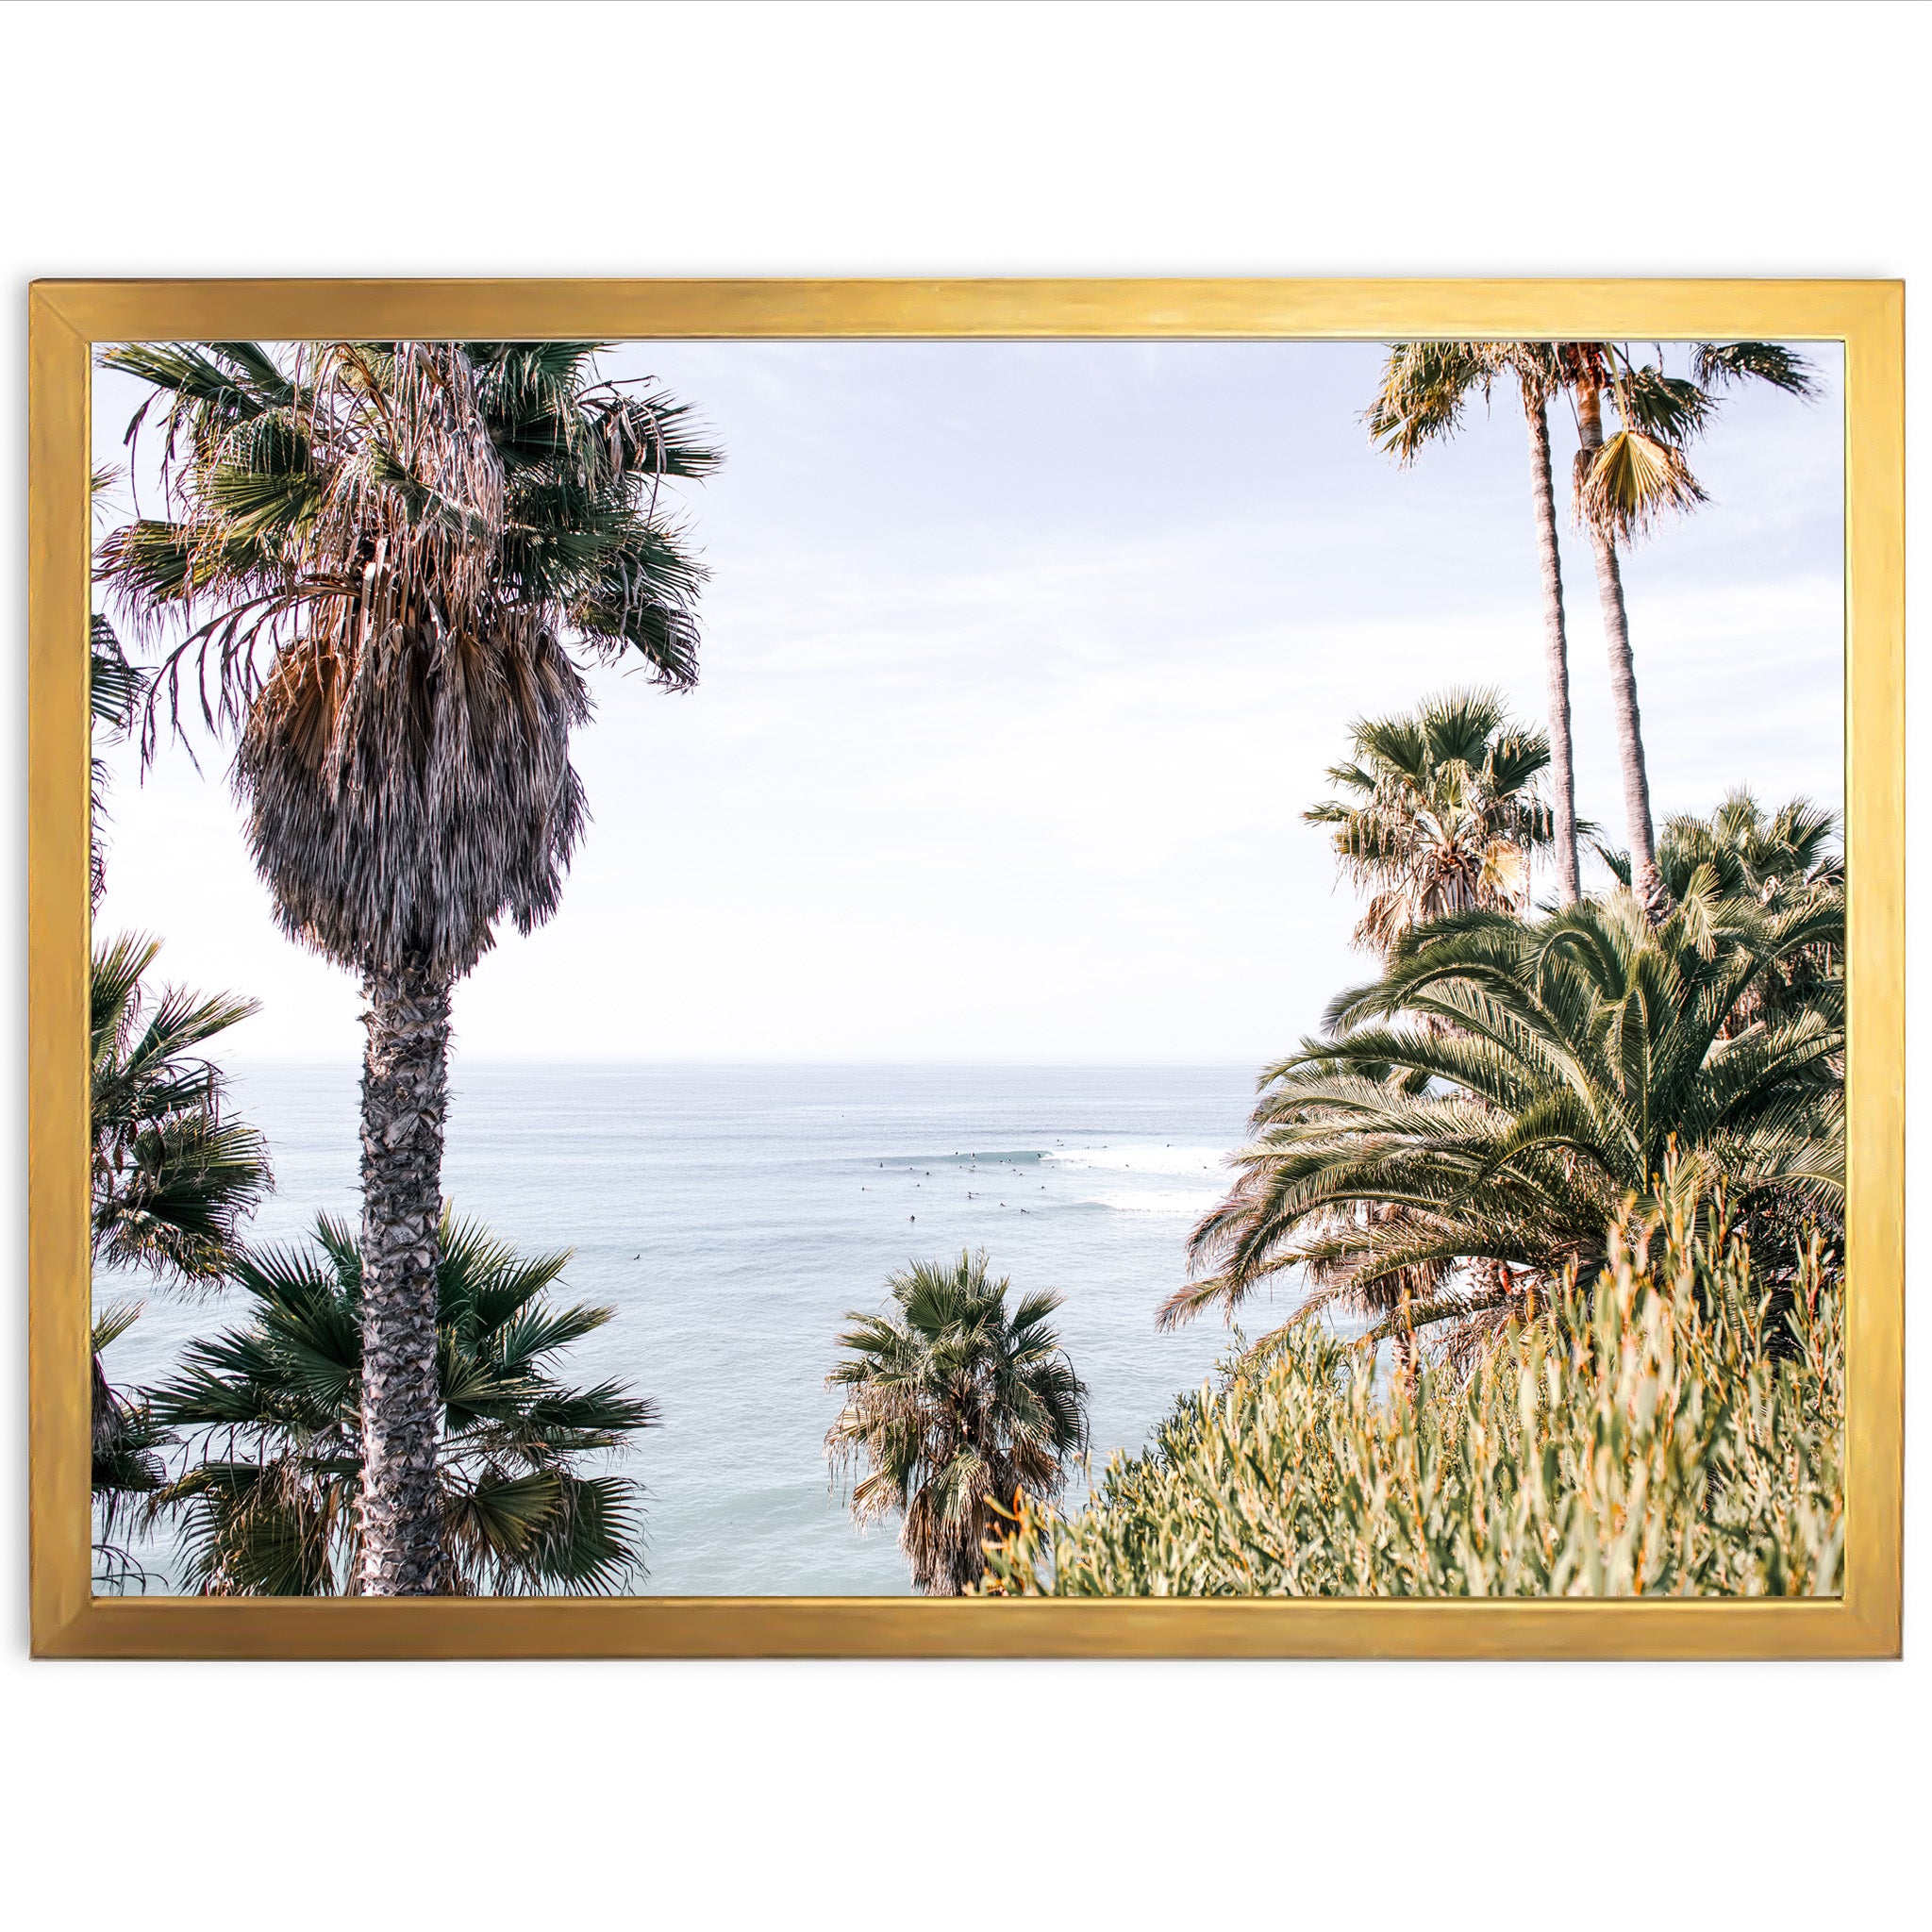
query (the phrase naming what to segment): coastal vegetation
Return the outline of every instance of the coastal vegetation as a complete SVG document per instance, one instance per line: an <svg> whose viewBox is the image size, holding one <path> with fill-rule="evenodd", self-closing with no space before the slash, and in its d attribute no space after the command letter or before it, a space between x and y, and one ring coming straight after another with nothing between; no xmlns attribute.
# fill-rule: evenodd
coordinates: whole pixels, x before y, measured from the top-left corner
<svg viewBox="0 0 1932 1932"><path fill-rule="evenodd" d="M435 1564L430 1585L439 1594L610 1593L642 1570L638 1484L585 1466L656 1422L656 1406L614 1380L579 1388L558 1377L558 1357L609 1321L613 1310L556 1298L568 1253L525 1256L445 1208L437 1228ZM187 1347L175 1375L145 1394L146 1418L191 1446L182 1473L153 1490L150 1511L176 1521L189 1589L214 1595L335 1595L361 1591L364 1257L351 1227L326 1215L318 1218L310 1246L260 1251L236 1263L231 1281L249 1300L246 1322Z"/></svg>
<svg viewBox="0 0 1932 1932"><path fill-rule="evenodd" d="M1534 909L1524 880L1541 818L1534 790L1545 759L1533 744L1520 788L1500 783L1501 716L1489 699L1451 691L1409 717L1358 723L1353 762L1329 774L1344 795L1307 815L1332 827L1342 874L1371 897L1357 939L1381 953L1382 972L1331 1002L1323 1032L1267 1070L1233 1187L1192 1234L1193 1276L1159 1310L1169 1325L1291 1282L1294 1310L1176 1407L1145 1455L1112 1458L1089 1507L1066 1517L1045 1498L1018 1497L989 1545L984 1588L994 1594L1831 1594L1840 1588L1842 1536L1845 882L1834 814L1799 798L1772 814L1740 790L1709 817L1671 817L1653 855L1653 891L1638 895L1631 857L1598 846L1611 884L1565 905ZM1457 758L1431 752L1460 718L1471 721Z"/></svg>
<svg viewBox="0 0 1932 1932"><path fill-rule="evenodd" d="M105 838L107 771L99 747L125 738L135 725L147 685L142 672L129 663L109 621L96 612L91 622L89 691L91 720L90 900L97 909L106 887L106 842ZM103 487L106 477L95 477L95 488Z"/></svg>
<svg viewBox="0 0 1932 1932"><path fill-rule="evenodd" d="M1707 819L1678 813L1655 836L1618 546L1706 498L1687 455L1734 382L1811 392L1804 360L1774 343L1694 344L1687 375L1611 342L1397 343L1365 420L1372 437L1405 464L1460 426L1470 401L1510 380L1528 425L1550 717L1548 736L1512 725L1491 692L1448 691L1404 716L1362 719L1308 822L1330 828L1341 875L1367 897L1356 941L1381 957L1379 975L1332 1001L1321 1033L1267 1068L1233 1186L1191 1238L1191 1277L1158 1310L1169 1327L1291 1280L1294 1312L1178 1407L1145 1457L1115 1459L1090 1508L1065 1519L1043 1499L1019 1498L989 1552L988 1589L1073 1594L1783 1592L1837 1589L1841 1539L1844 882L1835 815L1799 798L1771 815L1740 790ZM1629 848L1611 849L1576 817L1568 648L1550 450L1549 404L1569 398L1579 430L1572 502L1591 544L1607 641ZM1578 856L1586 838L1610 876L1607 891L1585 892ZM1555 902L1532 901L1537 860L1555 859Z"/></svg>
<svg viewBox="0 0 1932 1932"><path fill-rule="evenodd" d="M367 1001L361 1132L363 1382L361 1588L371 1594L421 1594L442 1574L437 1444L438 1246L451 988L489 946L505 917L525 933L552 915L584 821L585 798L569 753L592 704L579 659L635 662L671 690L695 682L699 568L658 503L662 480L707 475L719 459L674 400L597 380L591 343L317 342L280 352L258 343L135 344L108 350L102 362L152 387L127 435L157 418L167 516L134 519L104 540L96 570L141 636L164 642L144 709L143 751L151 751L161 708L178 729L185 699L204 725L239 741L232 774L253 856L285 933L359 976Z"/></svg>
<svg viewBox="0 0 1932 1932"><path fill-rule="evenodd" d="M1201 1273L1164 1306L1169 1322L1214 1306L1230 1310L1290 1269L1310 1281L1295 1320L1334 1302L1374 1321L1376 1338L1449 1324L1459 1346L1540 1305L1567 1273L1593 1274L1623 1202L1649 1192L1673 1151L1727 1194L1760 1241L1774 1225L1842 1224L1844 986L1828 965L1843 948L1843 894L1831 883L1798 891L1774 908L1723 892L1708 861L1692 872L1668 915L1656 924L1623 887L1532 921L1477 908L1410 929L1381 977L1336 999L1326 1032L1269 1069L1229 1197L1196 1228L1191 1250Z"/></svg>
<svg viewBox="0 0 1932 1932"><path fill-rule="evenodd" d="M1261 1358L1234 1363L1218 1384L1181 1400L1144 1455L1110 1460L1091 1507L1068 1518L1026 1498L988 1553L985 1590L999 1594L1074 1596L1757 1596L1838 1593L1843 1556L1843 1293L1836 1259L1814 1237L1787 1286L1769 1290L1725 1205L1689 1162L1670 1166L1654 1196L1630 1203L1610 1224L1601 1270L1559 1283L1544 1319L1511 1324L1490 1348L1459 1364L1426 1362L1407 1390L1378 1388L1369 1360L1316 1324L1291 1326Z"/></svg>
<svg viewBox="0 0 1932 1932"><path fill-rule="evenodd" d="M160 951L159 941L125 936L94 950L91 979L92 1246L94 1261L209 1286L220 1281L242 1251L240 1230L274 1183L266 1143L255 1128L232 1114L225 1075L200 1049L257 1010L256 1002L223 994L207 998L178 988L153 989L147 977Z"/></svg>
<svg viewBox="0 0 1932 1932"><path fill-rule="evenodd" d="M919 1262L889 1278L890 1306L880 1314L851 1313L839 1343L847 1352L826 1382L845 1401L825 1440L834 1471L846 1476L851 1514L862 1525L897 1514L914 1589L930 1595L960 1595L978 1580L998 1507L1022 1491L1045 1500L1061 1493L1070 1459L1088 1444L1087 1391L1063 1351L1051 1320L1060 1297L1047 1291L1014 1297L1008 1279L991 1277L984 1251L947 1263Z"/></svg>

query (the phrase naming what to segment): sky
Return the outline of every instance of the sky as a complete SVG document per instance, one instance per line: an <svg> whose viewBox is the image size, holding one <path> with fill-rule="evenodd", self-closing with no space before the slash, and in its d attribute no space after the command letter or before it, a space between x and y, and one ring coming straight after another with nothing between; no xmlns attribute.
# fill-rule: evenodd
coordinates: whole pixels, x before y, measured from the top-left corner
<svg viewBox="0 0 1932 1932"><path fill-rule="evenodd" d="M1407 470L1373 447L1361 425L1383 351L1342 342L716 342L622 344L604 358L606 375L648 377L693 406L726 455L717 476L681 491L677 511L708 569L699 688L672 696L617 670L591 673L597 713L575 749L594 816L555 919L528 939L508 928L455 994L456 1051L493 1059L1257 1064L1291 1049L1339 988L1370 975L1349 937L1359 911L1322 831L1301 822L1359 714L1396 711L1452 685L1494 685L1524 721L1546 723L1541 620L1523 414L1507 393ZM1810 344L1818 397L1734 391L1692 459L1711 500L1625 555L1624 583L1656 816L1709 808L1740 783L1767 799L1842 800L1842 420L1840 350ZM232 1061L354 1060L361 1050L354 979L276 934L225 781L228 747L197 735L142 771L130 747L109 751L108 887L97 928L156 934L169 982L250 993L263 1009L232 1034ZM1565 513L1563 538L1579 813L1626 845L1591 552ZM95 461L116 464L141 387L95 374ZM1564 406L1552 412L1560 491L1576 441Z"/></svg>

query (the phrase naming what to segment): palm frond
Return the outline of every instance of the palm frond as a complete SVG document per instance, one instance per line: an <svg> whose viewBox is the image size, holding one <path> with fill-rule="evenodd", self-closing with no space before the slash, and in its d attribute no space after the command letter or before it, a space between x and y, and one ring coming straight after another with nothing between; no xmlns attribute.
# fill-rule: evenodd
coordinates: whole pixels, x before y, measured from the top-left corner
<svg viewBox="0 0 1932 1932"><path fill-rule="evenodd" d="M957 1594L976 1580L998 1511L1021 1491L1045 1497L1060 1493L1069 1460L1087 1445L1087 1391L1062 1352L1051 1320L1060 1302L1052 1291L1035 1291L1013 1299L1009 1281L991 1276L987 1255L963 1253L953 1263L917 1262L889 1279L889 1306L882 1314L854 1313L839 1341L846 1351L826 1380L846 1398L824 1441L835 1479L843 1476L853 1519L862 1524L897 1513L915 1588L931 1594Z"/></svg>
<svg viewBox="0 0 1932 1932"><path fill-rule="evenodd" d="M1728 343L1699 343L1693 351L1692 365L1695 381L1707 389L1721 389L1750 380L1761 381L1787 393L1808 397L1817 391L1812 370L1803 356L1779 344L1757 341L1740 341Z"/></svg>
<svg viewBox="0 0 1932 1932"><path fill-rule="evenodd" d="M621 1447L658 1421L657 1406L614 1380L575 1388L539 1367L608 1321L608 1310L548 1302L566 1255L526 1256L446 1206L440 1227L438 1382L443 1409L438 1469L443 1565L440 1587L453 1593L600 1593L620 1588L641 1569L640 1490L630 1477L585 1475L583 1458ZM265 1250L237 1262L229 1277L252 1306L243 1324L189 1344L173 1377L146 1394L156 1423L198 1431L204 1453L155 1499L156 1509L177 1518L200 1586L226 1593L331 1593L358 1574L354 1499L360 1472L361 1257L352 1229L321 1216L310 1245Z"/></svg>
<svg viewBox="0 0 1932 1932"><path fill-rule="evenodd" d="M128 434L159 427L166 514L136 517L99 545L96 574L137 634L161 644L142 708L144 758L163 728L232 736L250 848L287 935L359 972L419 958L450 975L469 969L506 919L525 932L553 913L584 823L584 794L568 750L591 706L577 657L635 658L658 683L684 690L697 677L699 563L661 489L711 474L720 456L684 405L658 391L596 379L593 344L334 341L277 351L255 343L121 344L102 361L153 386Z"/></svg>
<svg viewBox="0 0 1932 1932"><path fill-rule="evenodd" d="M1597 450L1577 452L1575 499L1578 520L1587 526L1606 532L1617 542L1627 542L1646 532L1660 516L1689 510L1707 499L1679 449L1638 427L1626 425L1606 438Z"/></svg>
<svg viewBox="0 0 1932 1932"><path fill-rule="evenodd" d="M1842 891L1827 870L1785 906L1725 891L1720 867L1703 860L1661 921L1624 891L1531 921L1478 907L1407 929L1391 949L1382 978L1338 1000L1326 1032L1268 1069L1231 1190L1191 1236L1191 1278L1162 1303L1160 1320L1171 1326L1216 1307L1231 1312L1260 1289L1300 1283L1305 1311L1341 1303L1380 1327L1405 1307L1412 1329L1488 1319L1502 1306L1485 1281L1506 1267L1517 1292L1536 1293L1602 1256L1605 1234L1627 1199L1648 1195L1674 1158L1732 1179L1770 1253L1803 1238L1806 1214L1829 1216L1842 1182ZM1828 822L1794 809L1781 823L1821 868L1828 856ZM1738 808L1728 821L1732 846L1766 822Z"/></svg>

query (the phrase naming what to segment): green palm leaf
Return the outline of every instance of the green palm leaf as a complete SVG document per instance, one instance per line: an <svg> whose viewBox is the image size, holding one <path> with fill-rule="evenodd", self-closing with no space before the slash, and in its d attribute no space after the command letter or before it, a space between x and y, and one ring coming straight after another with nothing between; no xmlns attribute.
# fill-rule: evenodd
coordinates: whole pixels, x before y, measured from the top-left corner
<svg viewBox="0 0 1932 1932"><path fill-rule="evenodd" d="M1009 1303L1010 1283L990 1276L987 1255L962 1253L955 1264L915 1263L889 1280L891 1305L884 1314L854 1313L839 1341L846 1352L827 1377L827 1386L845 1391L844 1407L825 1437L828 1459L845 1478L852 1516L862 1524L897 1513L915 1588L931 1594L957 1594L977 1579L999 1508L1012 1504L1018 1492L1051 1498L1063 1488L1068 1460L1087 1444L1086 1390L1068 1363L1051 1321L1061 1301L1052 1291L1034 1291Z"/></svg>
<svg viewBox="0 0 1932 1932"><path fill-rule="evenodd" d="M1787 904L1767 911L1757 892L1725 890L1749 871L1700 858L1677 905L1658 923L1624 890L1531 922L1480 906L1405 929L1381 978L1337 1000L1326 1033L1268 1069L1229 1197L1198 1224L1191 1241L1194 1275L1162 1305L1167 1324L1237 1307L1264 1285L1299 1277L1304 1316L1339 1305L1354 1311L1372 1337L1444 1324L1474 1334L1501 1306L1489 1283L1499 1266L1521 1272L1509 1292L1549 1292L1569 1270L1600 1262L1607 1230L1629 1197L1652 1194L1673 1158L1730 1184L1762 1261L1786 1268L1814 1224L1835 1241L1842 1194L1843 895L1820 814L1793 809L1780 823L1811 870ZM1764 832L1756 809L1677 842L1687 852Z"/></svg>
<svg viewBox="0 0 1932 1932"><path fill-rule="evenodd" d="M656 1406L613 1380L575 1388L540 1367L610 1319L608 1310L549 1302L565 1256L527 1256L446 1208L440 1233L438 1385L441 1403L438 1475L442 1544L441 1588L452 1592L600 1592L619 1588L641 1568L641 1517L634 1480L583 1474L583 1458L623 1447L658 1419ZM351 1586L359 1554L352 1503L360 1475L361 1256L347 1225L321 1216L311 1245L259 1252L234 1267L230 1279L251 1305L244 1324L190 1344L174 1377L146 1394L156 1422L190 1432L201 1455L153 1499L156 1513L178 1518L196 1586L217 1593L334 1593Z"/></svg>

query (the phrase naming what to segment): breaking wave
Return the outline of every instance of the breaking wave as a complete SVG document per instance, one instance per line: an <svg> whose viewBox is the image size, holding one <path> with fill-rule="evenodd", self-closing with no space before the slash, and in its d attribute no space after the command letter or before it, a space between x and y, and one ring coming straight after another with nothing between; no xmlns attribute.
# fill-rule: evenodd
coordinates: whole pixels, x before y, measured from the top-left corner
<svg viewBox="0 0 1932 1932"><path fill-rule="evenodd" d="M1123 1190L1105 1192L1092 1197L1094 1205L1118 1211L1194 1220L1218 1204L1223 1197L1219 1191L1203 1192L1191 1190Z"/></svg>

